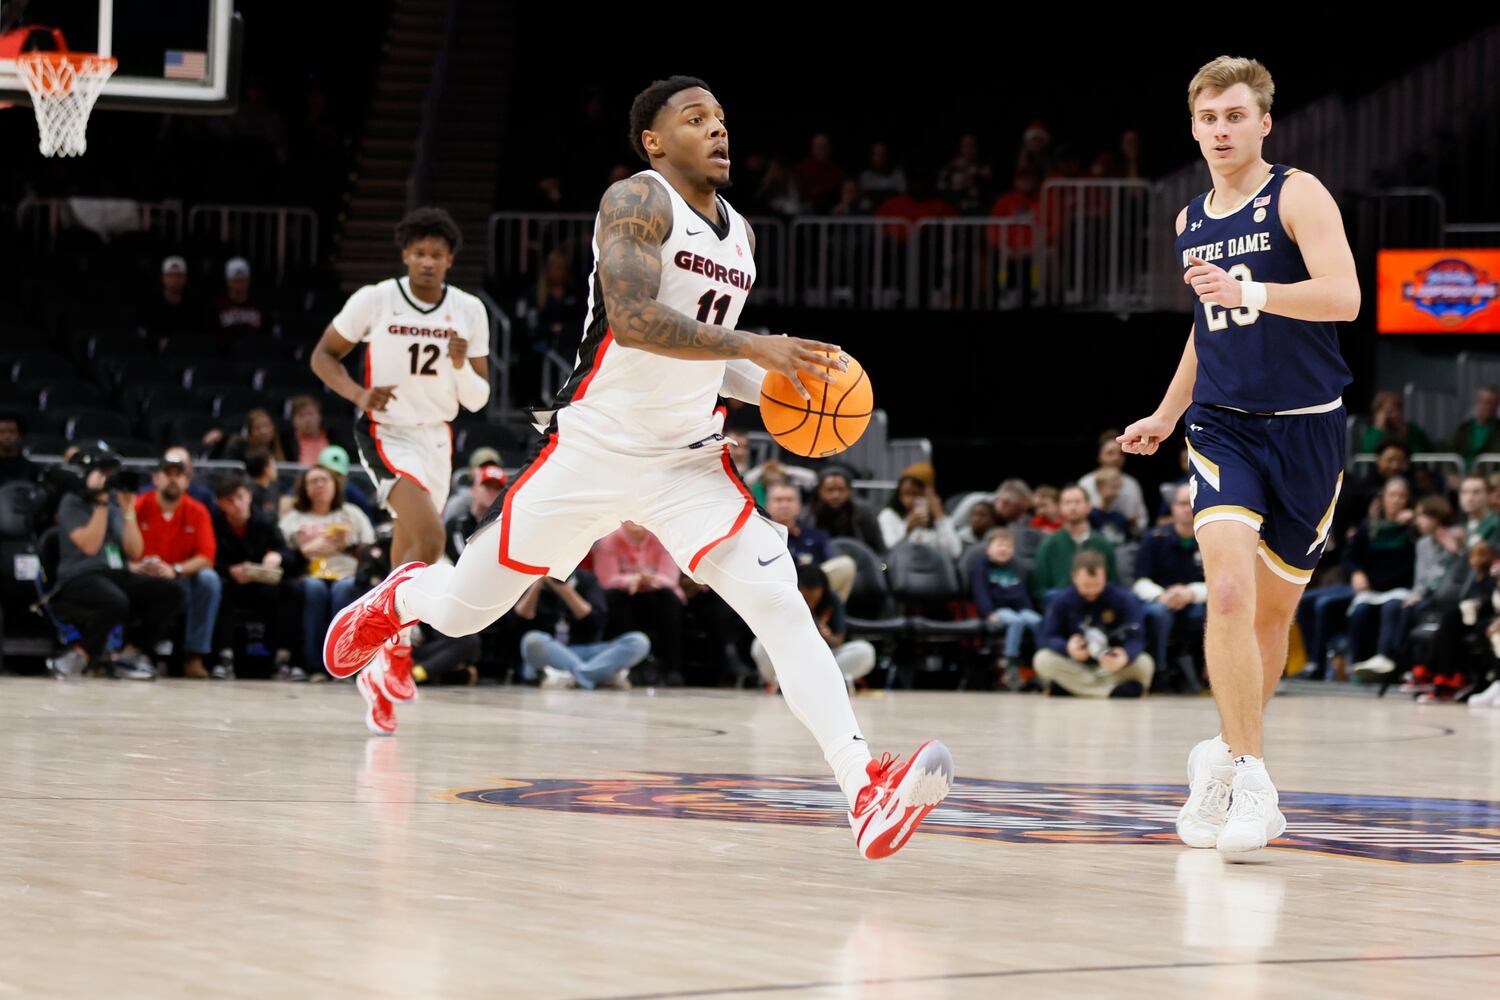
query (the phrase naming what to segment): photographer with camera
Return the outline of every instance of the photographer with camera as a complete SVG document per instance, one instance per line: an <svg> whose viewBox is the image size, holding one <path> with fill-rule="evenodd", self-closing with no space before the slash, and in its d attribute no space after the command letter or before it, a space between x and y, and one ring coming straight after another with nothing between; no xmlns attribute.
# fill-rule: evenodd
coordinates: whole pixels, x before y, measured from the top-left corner
<svg viewBox="0 0 1500 1000"><path fill-rule="evenodd" d="M1055 593L1049 601L1041 633L1041 645L1032 664L1041 679L1069 694L1086 697L1138 697L1148 694L1154 672L1154 659L1144 651L1143 609L1138 599L1125 588L1107 583L1106 562L1101 552L1086 548L1076 553L1072 563L1072 586Z"/></svg>
<svg viewBox="0 0 1500 1000"><path fill-rule="evenodd" d="M55 674L66 677L80 674L93 665L107 666L117 679L154 680L158 672L145 651L154 648L183 610L184 594L173 582L130 571L128 563L140 558L145 546L136 520L133 475L121 472L119 459L104 447L80 449L67 464L54 469L48 480L63 493L58 512L59 543L58 584L52 603L56 616L80 629L79 641L47 664ZM121 625L127 626L127 644L108 663L99 663L111 630Z"/></svg>

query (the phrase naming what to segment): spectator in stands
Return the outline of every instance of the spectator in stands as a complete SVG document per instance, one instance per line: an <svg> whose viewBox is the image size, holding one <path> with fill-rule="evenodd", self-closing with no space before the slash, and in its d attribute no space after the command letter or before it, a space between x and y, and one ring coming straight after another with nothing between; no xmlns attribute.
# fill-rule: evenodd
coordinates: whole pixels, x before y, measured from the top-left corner
<svg viewBox="0 0 1500 1000"><path fill-rule="evenodd" d="M0 413L0 483L21 480L35 482L41 469L23 454L24 422L19 414L11 413Z"/></svg>
<svg viewBox="0 0 1500 1000"><path fill-rule="evenodd" d="M1035 641L1042 617L1035 609L1029 590L1029 582L1027 570L1015 557L1014 537L1008 528L998 527L989 530L984 538L985 558L974 560L971 568L970 587L972 599L982 619L1006 629L1001 666L1002 672L1009 673L1019 659L1026 633L1030 631Z"/></svg>
<svg viewBox="0 0 1500 1000"><path fill-rule="evenodd" d="M600 584L606 591L610 635L616 635L635 629L647 634L666 683L680 683L680 661L685 597L679 582L680 570L660 541L646 529L626 520L619 529L596 542L593 548L593 565Z"/></svg>
<svg viewBox="0 0 1500 1000"><path fill-rule="evenodd" d="M992 502L977 502L970 505L967 517L967 522L956 530L961 545L965 551L969 546L981 543L987 538L991 530L999 527L997 516Z"/></svg>
<svg viewBox="0 0 1500 1000"><path fill-rule="evenodd" d="M1120 509L1123 484L1123 477L1117 469L1106 467L1095 472L1094 487L1099 497L1099 503L1090 511L1090 526L1102 534L1118 547L1132 538L1134 534L1132 523Z"/></svg>
<svg viewBox="0 0 1500 1000"><path fill-rule="evenodd" d="M1145 696L1149 691L1156 664L1144 650L1141 604L1129 591L1107 582L1107 559L1100 551L1079 551L1071 562L1071 584L1050 599L1041 632L1041 646L1032 662L1039 678L1072 695L1090 697L1120 697ZM1067 496L1076 486L1064 490L1064 505L1069 503Z"/></svg>
<svg viewBox="0 0 1500 1000"><path fill-rule="evenodd" d="M378 508L372 498L353 481L348 478L351 464L348 452L337 444L329 446L319 453L317 464L334 472L339 476L343 486L345 499L357 507L373 520L377 517Z"/></svg>
<svg viewBox="0 0 1500 1000"><path fill-rule="evenodd" d="M976 135L969 133L960 138L956 155L939 171L937 187L963 215L978 214L991 181L991 169L989 165L980 162L978 140Z"/></svg>
<svg viewBox="0 0 1500 1000"><path fill-rule="evenodd" d="M251 296L251 269L248 261L241 257L230 258L225 267L225 293L217 300L214 313L218 330L232 342L234 338L274 333L273 322L267 310Z"/></svg>
<svg viewBox="0 0 1500 1000"><path fill-rule="evenodd" d="M1177 489L1171 507L1171 523L1152 527L1144 536L1136 557L1133 593L1143 604L1146 641L1158 666L1166 664L1169 641L1175 633L1189 640L1196 658L1201 655L1207 596L1202 560L1194 532L1194 517L1190 488L1184 484Z"/></svg>
<svg viewBox="0 0 1500 1000"><path fill-rule="evenodd" d="M1148 524L1148 512L1140 483L1133 477L1124 472L1125 456L1122 448L1117 440L1119 433L1118 429L1110 428L1100 433L1098 455L1099 468L1079 479L1079 484L1088 494L1091 503L1097 508L1103 508L1100 491L1096 484L1098 473L1106 468L1120 471L1120 495L1114 509L1124 516L1129 526L1129 534L1138 535Z"/></svg>
<svg viewBox="0 0 1500 1000"><path fill-rule="evenodd" d="M1462 478L1459 485L1458 500L1463 519L1459 525L1467 545L1472 546L1482 540L1500 546L1500 516L1490 507L1488 490L1484 477L1476 473L1470 473Z"/></svg>
<svg viewBox="0 0 1500 1000"><path fill-rule="evenodd" d="M254 408L247 412L243 425L239 432L228 439L223 449L223 458L233 461L244 461L246 454L253 449L265 449L275 461L287 461L282 446L281 436L269 411L263 408Z"/></svg>
<svg viewBox="0 0 1500 1000"><path fill-rule="evenodd" d="M1051 485L1039 485L1034 494L1034 515L1029 522L1029 526L1039 532L1038 545L1040 544L1040 538L1060 530L1063 526L1059 505L1059 490Z"/></svg>
<svg viewBox="0 0 1500 1000"><path fill-rule="evenodd" d="M866 213L865 205L866 201L857 181L852 179L846 179L841 186L839 199L830 211L831 215L837 217L861 216Z"/></svg>
<svg viewBox="0 0 1500 1000"><path fill-rule="evenodd" d="M1358 449L1359 453L1378 453L1387 442L1395 442L1406 446L1408 452L1431 452L1436 450L1430 438L1420 426L1406 422L1404 415L1404 399L1401 392L1387 390L1376 393L1371 403L1372 421L1362 434Z"/></svg>
<svg viewBox="0 0 1500 1000"><path fill-rule="evenodd" d="M164 258L161 267L160 292L140 308L137 315L137 327L142 337L158 345L175 336L200 336L207 331L206 316L187 293L188 269L185 258L174 255Z"/></svg>
<svg viewBox="0 0 1500 1000"><path fill-rule="evenodd" d="M345 502L343 479L335 471L315 465L298 477L292 509L281 518L278 525L288 549L288 575L297 576L302 598L302 667L310 673L322 667L322 642L333 613L354 599L358 570L368 548L375 543L375 533L367 516L355 505Z"/></svg>
<svg viewBox="0 0 1500 1000"><path fill-rule="evenodd" d="M213 491L207 484L196 480L192 455L187 447L173 444L163 451L163 460L182 466L189 481L186 491L188 495L200 503L207 510L212 508L216 501Z"/></svg>
<svg viewBox="0 0 1500 1000"><path fill-rule="evenodd" d="M1350 656L1357 662L1356 673L1365 677L1382 676L1394 669L1394 658L1380 655L1372 636L1378 624L1382 631L1393 632L1401 623L1402 601L1411 596L1415 574L1415 544L1412 528L1413 515L1410 488L1406 480L1396 477L1387 482L1381 496L1379 507L1356 531L1345 554L1344 563L1354 595L1348 614ZM1392 641L1395 645L1386 647L1397 652L1404 634Z"/></svg>
<svg viewBox="0 0 1500 1000"><path fill-rule="evenodd" d="M800 214L803 209L803 203L795 181L781 157L772 157L768 162L756 198L756 204L762 213L789 217Z"/></svg>
<svg viewBox="0 0 1500 1000"><path fill-rule="evenodd" d="M808 156L797 164L793 172L796 188L805 205L805 209L815 214L827 214L837 200L845 178L844 172L833 159L832 143L828 136L822 133L813 136Z"/></svg>
<svg viewBox="0 0 1500 1000"><path fill-rule="evenodd" d="M1463 673L1474 679L1474 692L1468 700L1471 708L1500 708L1500 619L1496 583L1493 568L1497 550L1487 542L1480 542L1469 551L1469 561L1472 572L1471 580L1461 596L1460 605L1455 621L1459 628L1453 632L1446 663L1461 667ZM1489 650L1478 656L1470 654L1472 647L1465 641L1469 635L1477 631L1489 640ZM1437 648L1442 651L1440 631Z"/></svg>
<svg viewBox="0 0 1500 1000"><path fill-rule="evenodd" d="M1500 512L1500 473L1492 473L1486 478L1489 506L1492 511Z"/></svg>
<svg viewBox="0 0 1500 1000"><path fill-rule="evenodd" d="M276 461L265 448L250 448L244 456L245 470L252 496L252 503L255 508L275 521L282 515L282 491L279 485Z"/></svg>
<svg viewBox="0 0 1500 1000"><path fill-rule="evenodd" d="M798 589L811 612L820 633L831 649L847 685L851 691L855 683L871 672L876 664L877 658L875 648L867 640L847 640L847 621L844 603L832 590L822 570L817 565L802 565L797 568ZM763 682L773 691L778 687L774 664L760 639L756 638L752 643L751 652Z"/></svg>
<svg viewBox="0 0 1500 1000"><path fill-rule="evenodd" d="M155 680L157 670L148 656L182 612L185 593L168 580L130 570L127 565L141 558L143 546L133 495L106 487L108 476L120 467L118 457L103 448L82 448L71 460L83 474L83 488L63 495L58 511L59 559L53 608L58 617L79 629L79 640L47 664L57 676L77 676L91 666L107 666L118 679ZM125 645L110 661L102 661L111 632L118 626L126 626Z"/></svg>
<svg viewBox="0 0 1500 1000"><path fill-rule="evenodd" d="M877 204L892 196L904 193L906 189L906 177L900 167L893 165L887 143L876 142L871 145L868 165L858 178L860 187L865 196L862 211L868 213Z"/></svg>
<svg viewBox="0 0 1500 1000"><path fill-rule="evenodd" d="M831 465L824 468L819 478L816 497L812 506L812 524L833 538L846 537L858 540L880 555L886 548L877 516L861 503L853 499L851 474L841 466Z"/></svg>
<svg viewBox="0 0 1500 1000"><path fill-rule="evenodd" d="M290 405L292 427L283 434L283 451L289 461L305 465L315 465L320 453L333 442L323 426L321 405L315 397L303 394L292 399Z"/></svg>
<svg viewBox="0 0 1500 1000"><path fill-rule="evenodd" d="M651 654L652 642L644 632L632 630L607 639L603 638L608 614L608 601L598 580L589 571L577 570L564 583L545 576L538 578L516 603L512 613L534 626L521 637L520 654L533 675L540 677L542 688L632 688L628 673Z"/></svg>
<svg viewBox="0 0 1500 1000"><path fill-rule="evenodd" d="M1033 566L1039 549L1045 536L1043 532L1031 524L1033 496L1030 486L1023 479L1011 478L1003 481L998 487L992 504L996 517L996 526L1008 528L1012 534L1017 556L1026 566Z"/></svg>
<svg viewBox="0 0 1500 1000"><path fill-rule="evenodd" d="M1013 176L1011 190L997 199L991 207L989 214L994 218L1036 224L1039 217L1039 196L1040 177L1033 168L1017 168ZM1034 242L1034 229L1018 227L1007 231L1007 247L1013 253L1029 254ZM996 229L990 233L990 242L992 246L998 245L1000 231Z"/></svg>
<svg viewBox="0 0 1500 1000"><path fill-rule="evenodd" d="M802 520L802 503L800 490L790 482L769 487L766 505L772 519L788 530L788 549L798 566L815 565L821 568L827 579L830 587L839 598L846 601L855 581L856 565L853 557L836 554L826 533Z"/></svg>
<svg viewBox="0 0 1500 1000"><path fill-rule="evenodd" d="M1039 177L1048 177L1052 170L1051 135L1040 120L1031 123L1023 133L1021 149L1017 159L1016 170L1029 169Z"/></svg>
<svg viewBox="0 0 1500 1000"><path fill-rule="evenodd" d="M1121 136L1118 159L1120 169L1117 176L1128 179L1140 179L1146 177L1141 165L1141 145L1139 132L1134 129L1126 129Z"/></svg>
<svg viewBox="0 0 1500 1000"><path fill-rule="evenodd" d="M878 519L886 549L905 542L934 546L950 558L957 559L963 549L952 525L945 517L941 501L935 488L930 465L919 463L904 471L899 478L896 492L886 507L879 512Z"/></svg>
<svg viewBox="0 0 1500 1000"><path fill-rule="evenodd" d="M1193 474L1188 450L1185 445L1179 449L1178 460L1180 475L1175 479L1161 486L1162 500L1157 515L1157 524L1170 522L1172 513L1171 509L1178 487L1189 485Z"/></svg>
<svg viewBox="0 0 1500 1000"><path fill-rule="evenodd" d="M1045 538L1038 549L1032 577L1032 595L1039 605L1045 606L1051 592L1068 587L1072 579L1074 558L1082 550L1096 550L1105 561L1106 579L1112 583L1118 581L1114 546L1104 537L1090 528L1089 515L1092 508L1086 492L1077 483L1063 486L1059 496L1059 510L1063 523L1062 529Z"/></svg>
<svg viewBox="0 0 1500 1000"><path fill-rule="evenodd" d="M536 297L529 319L535 348L543 355L549 350L570 359L576 354L583 331L586 301L580 291L568 253L559 247L549 252L537 284Z"/></svg>
<svg viewBox="0 0 1500 1000"><path fill-rule="evenodd" d="M497 489L503 487L508 478L502 466L500 453L492 447L480 447L474 449L468 460L471 483L478 484L480 470L486 467L493 467L492 471L486 474L487 482L494 486L498 477ZM444 524L455 518L462 517L471 507L473 501L472 486L462 486L453 489L442 513ZM481 518L488 508L479 511L477 517Z"/></svg>
<svg viewBox="0 0 1500 1000"><path fill-rule="evenodd" d="M450 561L457 562L470 537L478 530L479 524L501 493L507 480L506 472L496 463L485 462L472 470L473 479L471 487L466 491L468 503L466 507L450 515L445 521L446 541L445 550Z"/></svg>
<svg viewBox="0 0 1500 1000"><path fill-rule="evenodd" d="M215 647L221 650L233 648L235 623L244 625L246 654L268 656L272 650L284 647L284 640L277 634L277 603L286 546L274 518L256 509L247 479L239 472L224 472L215 477L216 507L211 511L216 547L216 569L223 581L223 598L216 631Z"/></svg>
<svg viewBox="0 0 1500 1000"><path fill-rule="evenodd" d="M1449 450L1461 455L1470 466L1478 455L1496 451L1500 446L1500 437L1495 436L1500 423L1497 419L1497 411L1500 407L1500 391L1494 386L1486 386L1479 389L1476 394L1473 417L1460 424L1451 438Z"/></svg>
<svg viewBox="0 0 1500 1000"><path fill-rule="evenodd" d="M1356 527L1376 508L1386 483L1395 478L1405 478L1409 470L1409 450L1406 445L1396 442L1388 442L1378 451L1375 469L1363 475L1347 477L1336 503L1332 538L1345 539L1343 543L1336 547L1330 543L1330 550L1340 551L1347 546L1347 539L1351 538Z"/></svg>
<svg viewBox="0 0 1500 1000"><path fill-rule="evenodd" d="M214 650L213 640L222 596L222 583L214 569L217 552L215 533L209 508L187 494L191 471L181 458L170 448L164 455L153 478L154 490L136 497L135 508L143 543L140 560L131 567L142 574L176 582L184 594L186 615L182 666L185 677L206 680L211 674L204 661Z"/></svg>
<svg viewBox="0 0 1500 1000"><path fill-rule="evenodd" d="M875 211L876 217L907 220L912 225L911 230L904 226L883 226L886 237L899 243L905 242L917 223L924 218L953 218L959 215L958 210L946 200L934 194L932 177L926 170L914 168L909 175L907 191L891 196L879 204Z"/></svg>

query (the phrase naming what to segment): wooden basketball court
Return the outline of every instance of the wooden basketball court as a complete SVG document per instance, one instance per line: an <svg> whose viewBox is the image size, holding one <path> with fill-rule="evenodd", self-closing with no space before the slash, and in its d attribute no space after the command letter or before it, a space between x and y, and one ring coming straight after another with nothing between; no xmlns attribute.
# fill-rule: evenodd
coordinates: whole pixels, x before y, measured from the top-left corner
<svg viewBox="0 0 1500 1000"><path fill-rule="evenodd" d="M908 752L930 735L953 747L960 781L902 854L875 864L857 857L837 793L811 740L777 697L728 691L594 692L501 688L425 690L393 740L365 737L356 693L346 685L79 682L6 678L0 692L0 938L0 997L654 997L919 998L1013 996L1415 997L1492 995L1500 974L1500 712L1300 692L1276 701L1268 725L1268 757L1291 826L1286 839L1245 865L1181 847L1171 835L1188 746L1215 728L1208 699L1095 702L1011 695L902 693L856 699L874 749Z"/></svg>

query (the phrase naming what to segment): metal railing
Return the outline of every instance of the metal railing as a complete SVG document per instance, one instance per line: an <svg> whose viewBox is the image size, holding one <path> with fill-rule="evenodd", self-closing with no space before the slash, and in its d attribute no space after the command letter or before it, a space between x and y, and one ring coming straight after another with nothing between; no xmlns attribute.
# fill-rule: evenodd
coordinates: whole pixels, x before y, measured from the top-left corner
<svg viewBox="0 0 1500 1000"><path fill-rule="evenodd" d="M1040 290L1038 281L1036 224L1029 216L998 219L922 219L917 224L917 275L920 306L928 309L990 311L1013 309L1037 303Z"/></svg>
<svg viewBox="0 0 1500 1000"><path fill-rule="evenodd" d="M815 308L893 309L912 306L916 300L913 261L915 226L905 219L864 217L807 217L795 219L791 225L790 271L796 303Z"/></svg>
<svg viewBox="0 0 1500 1000"><path fill-rule="evenodd" d="M1151 308L1151 277L1152 251L1160 237L1152 221L1152 186L1144 180L1071 179L1047 181L1042 187L1039 229L1046 248L1041 257L1043 299L1048 305L1120 312L1142 311Z"/></svg>
<svg viewBox="0 0 1500 1000"><path fill-rule="evenodd" d="M257 269L271 269L279 280L290 270L314 267L319 259L319 224L317 215L312 209L301 206L272 206L203 204L193 207L188 214L188 231L194 237L214 240L249 260Z"/></svg>
<svg viewBox="0 0 1500 1000"><path fill-rule="evenodd" d="M1444 228L1444 246L1459 248L1500 248L1500 223L1449 223Z"/></svg>
<svg viewBox="0 0 1500 1000"><path fill-rule="evenodd" d="M32 250L41 251L54 249L63 233L70 229L81 228L94 232L104 240L131 233L146 233L169 242L180 242L183 231L182 205L180 201L144 202L128 199L76 197L60 198L30 198L19 203L16 208L17 229L23 244L29 241Z"/></svg>

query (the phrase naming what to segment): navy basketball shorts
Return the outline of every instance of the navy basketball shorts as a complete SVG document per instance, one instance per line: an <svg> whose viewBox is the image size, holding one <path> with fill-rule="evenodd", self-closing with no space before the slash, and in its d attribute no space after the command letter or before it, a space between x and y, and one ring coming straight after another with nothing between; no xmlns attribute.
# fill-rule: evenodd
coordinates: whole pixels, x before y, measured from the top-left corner
<svg viewBox="0 0 1500 1000"><path fill-rule="evenodd" d="M1215 521L1236 521L1260 532L1259 556L1271 571L1288 582L1305 585L1311 578L1331 531L1334 509L1342 485L1345 450L1346 409L1342 406L1320 413L1285 415L1252 414L1194 403L1186 413L1187 443L1192 474L1190 482L1195 531Z"/></svg>

